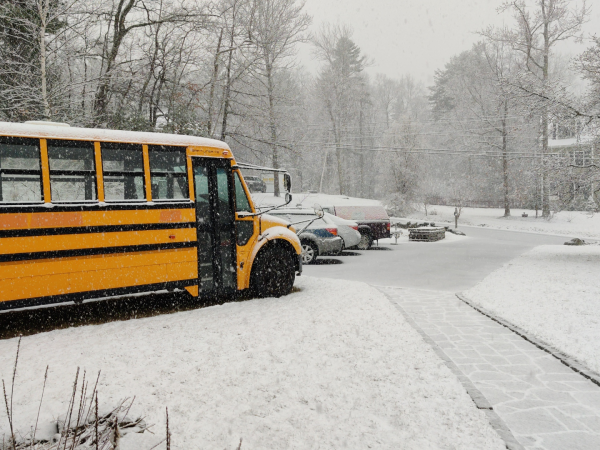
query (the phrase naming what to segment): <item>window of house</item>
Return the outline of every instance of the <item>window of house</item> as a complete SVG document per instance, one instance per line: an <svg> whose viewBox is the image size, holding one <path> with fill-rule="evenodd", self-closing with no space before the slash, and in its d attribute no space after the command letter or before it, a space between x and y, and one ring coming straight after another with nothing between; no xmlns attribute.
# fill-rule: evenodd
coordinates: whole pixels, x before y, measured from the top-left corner
<svg viewBox="0 0 600 450"><path fill-rule="evenodd" d="M35 139L28 139L5 137L0 137L0 203L6 203L29 202L42 202L42 177L41 170L39 140Z"/></svg>
<svg viewBox="0 0 600 450"><path fill-rule="evenodd" d="M115 143L101 143L101 149L105 198L106 201L136 201L145 200L143 154L142 145Z"/></svg>
<svg viewBox="0 0 600 450"><path fill-rule="evenodd" d="M94 148L93 142L54 140L48 139L47 144L50 174L51 196L53 202L93 201L97 199L96 192L96 178Z"/></svg>
<svg viewBox="0 0 600 450"><path fill-rule="evenodd" d="M157 146L149 146L149 158L151 178L152 194L153 200L186 199L189 197L187 174L187 168L186 149L181 147Z"/></svg>

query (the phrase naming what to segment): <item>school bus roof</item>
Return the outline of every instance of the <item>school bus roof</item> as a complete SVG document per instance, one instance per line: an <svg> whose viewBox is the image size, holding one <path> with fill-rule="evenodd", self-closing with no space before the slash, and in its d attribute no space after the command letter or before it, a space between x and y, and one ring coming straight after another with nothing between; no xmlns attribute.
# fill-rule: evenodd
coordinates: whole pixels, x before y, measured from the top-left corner
<svg viewBox="0 0 600 450"><path fill-rule="evenodd" d="M212 139L192 136L161 133L127 131L103 129L68 127L55 124L31 124L0 122L0 136L11 136L27 138L37 138L109 142L117 142L152 145L207 147L229 150L228 145L224 142Z"/></svg>

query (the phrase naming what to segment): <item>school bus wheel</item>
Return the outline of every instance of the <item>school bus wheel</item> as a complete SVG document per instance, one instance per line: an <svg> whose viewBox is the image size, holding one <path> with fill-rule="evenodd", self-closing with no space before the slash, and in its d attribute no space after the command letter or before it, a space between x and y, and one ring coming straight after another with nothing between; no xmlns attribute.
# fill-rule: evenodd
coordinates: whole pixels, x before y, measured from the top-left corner
<svg viewBox="0 0 600 450"><path fill-rule="evenodd" d="M251 279L251 288L254 294L260 297L279 297L289 294L292 290L295 278L295 254L283 245L274 243L269 245L261 250L257 256L252 270Z"/></svg>

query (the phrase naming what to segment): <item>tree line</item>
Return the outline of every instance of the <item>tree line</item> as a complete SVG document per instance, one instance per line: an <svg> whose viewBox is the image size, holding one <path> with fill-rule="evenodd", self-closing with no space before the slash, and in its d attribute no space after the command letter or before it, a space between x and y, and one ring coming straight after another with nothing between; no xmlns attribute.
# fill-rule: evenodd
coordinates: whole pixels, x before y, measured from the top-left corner
<svg viewBox="0 0 600 450"><path fill-rule="evenodd" d="M46 120L66 122L79 126L190 134L226 140L240 160L289 169L295 177L295 191L316 191L383 199L390 208L404 212L418 202L464 204L476 202L503 207L507 216L513 206L539 208L545 216L560 207L575 207L576 201L594 199L598 173L594 157L577 164L548 147L553 138L595 133L599 113L600 73L600 40L596 37L587 51L568 61L555 50L561 41L579 39L590 10L585 2L573 0L512 0L502 7L514 17L511 27L480 29L480 41L467 51L452 57L444 68L436 72L433 86L427 87L409 75L368 75L371 62L354 40L351 28L344 25L324 25L310 34L311 19L300 0L54 0L8 0L0 3L0 119L9 121ZM297 62L296 53L301 42L309 44L320 66L313 76ZM587 82L584 92L571 90L574 73Z"/></svg>

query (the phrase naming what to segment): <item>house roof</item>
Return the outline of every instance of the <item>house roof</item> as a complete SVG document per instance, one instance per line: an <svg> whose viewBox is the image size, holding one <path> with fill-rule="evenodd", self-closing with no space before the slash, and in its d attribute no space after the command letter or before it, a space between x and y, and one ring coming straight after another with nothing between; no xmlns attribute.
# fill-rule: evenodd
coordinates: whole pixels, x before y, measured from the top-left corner
<svg viewBox="0 0 600 450"><path fill-rule="evenodd" d="M591 143L594 139L590 136L580 136L580 138L556 139L557 140L551 139L548 140L548 148L556 148L571 147L579 145L585 145Z"/></svg>

